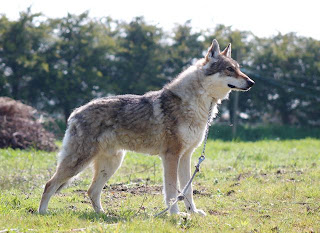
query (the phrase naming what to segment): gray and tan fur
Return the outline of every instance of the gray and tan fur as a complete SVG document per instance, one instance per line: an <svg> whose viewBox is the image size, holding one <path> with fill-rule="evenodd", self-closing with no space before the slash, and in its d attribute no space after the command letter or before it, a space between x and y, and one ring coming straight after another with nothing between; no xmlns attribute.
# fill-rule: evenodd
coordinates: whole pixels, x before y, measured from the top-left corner
<svg viewBox="0 0 320 233"><path fill-rule="evenodd" d="M58 165L55 173L45 186L39 209L39 213L46 213L50 197L71 179L90 164L94 166L94 177L88 193L94 209L97 213L103 211L100 198L101 192L105 184L120 166L127 150L155 155L158 154L162 160L164 171L164 182L165 200L167 204L177 196L178 182L182 189L190 178L191 169L190 164L192 154L203 140L210 102L214 102L214 116L217 111L217 105L221 100L226 98L231 90L247 90L255 83L240 71L238 63L231 58L231 44L221 53L218 42L214 40L205 57L183 72L175 79L158 91L149 92L141 96L137 95L125 95L96 99L83 106L76 109L71 115L68 121L68 128L65 135L59 157ZM189 188L186 195L185 204L188 212L205 215L204 211L196 208L192 195L192 188ZM179 213L178 205L173 205L169 213Z"/></svg>

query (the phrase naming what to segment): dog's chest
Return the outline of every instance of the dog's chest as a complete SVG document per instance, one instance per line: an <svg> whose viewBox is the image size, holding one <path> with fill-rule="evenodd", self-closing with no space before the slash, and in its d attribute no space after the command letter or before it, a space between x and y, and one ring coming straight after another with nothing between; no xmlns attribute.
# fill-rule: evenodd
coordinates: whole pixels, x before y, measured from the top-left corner
<svg viewBox="0 0 320 233"><path fill-rule="evenodd" d="M197 145L201 143L203 139L205 130L205 124L198 123L192 122L193 123L188 123L182 124L179 128L180 137L183 141L186 146L193 145Z"/></svg>

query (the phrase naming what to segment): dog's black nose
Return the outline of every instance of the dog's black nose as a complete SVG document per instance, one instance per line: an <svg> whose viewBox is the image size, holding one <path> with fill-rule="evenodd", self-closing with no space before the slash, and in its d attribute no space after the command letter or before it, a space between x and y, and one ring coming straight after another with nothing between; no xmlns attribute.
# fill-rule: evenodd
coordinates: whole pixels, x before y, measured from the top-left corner
<svg viewBox="0 0 320 233"><path fill-rule="evenodd" d="M251 80L247 80L247 83L249 87L252 87L255 83L255 82Z"/></svg>

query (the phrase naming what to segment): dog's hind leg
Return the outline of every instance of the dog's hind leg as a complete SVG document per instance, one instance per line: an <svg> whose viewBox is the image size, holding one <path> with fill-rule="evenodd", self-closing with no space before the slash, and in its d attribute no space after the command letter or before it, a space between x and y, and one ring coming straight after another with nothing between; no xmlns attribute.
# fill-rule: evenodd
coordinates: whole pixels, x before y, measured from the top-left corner
<svg viewBox="0 0 320 233"><path fill-rule="evenodd" d="M101 212L105 212L104 211L101 205L101 193L103 188L105 184L110 178L117 170L120 166L123 160L125 153L125 151L121 150L111 153L110 152L106 154L101 153L97 156L95 157L94 162L94 176L90 187L88 190L88 194L94 209L97 213Z"/></svg>
<svg viewBox="0 0 320 233"><path fill-rule="evenodd" d="M69 155L65 157L64 157L60 163L59 164L55 173L51 179L46 183L44 191L41 200L39 208L39 213L42 214L46 213L48 205L50 199L56 192L59 189L67 182L73 177L75 176L85 168L90 163L92 156Z"/></svg>

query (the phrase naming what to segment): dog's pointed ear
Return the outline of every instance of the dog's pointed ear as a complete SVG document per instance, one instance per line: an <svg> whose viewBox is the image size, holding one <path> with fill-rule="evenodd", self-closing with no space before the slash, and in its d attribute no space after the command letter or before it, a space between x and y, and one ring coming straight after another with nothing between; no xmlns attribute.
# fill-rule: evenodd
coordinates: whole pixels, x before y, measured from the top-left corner
<svg viewBox="0 0 320 233"><path fill-rule="evenodd" d="M209 48L205 58L207 61L211 59L216 59L220 53L220 48L217 40L215 39L214 39L210 47Z"/></svg>
<svg viewBox="0 0 320 233"><path fill-rule="evenodd" d="M229 45L223 50L221 54L223 54L223 55L228 57L231 58L231 43L229 43Z"/></svg>

